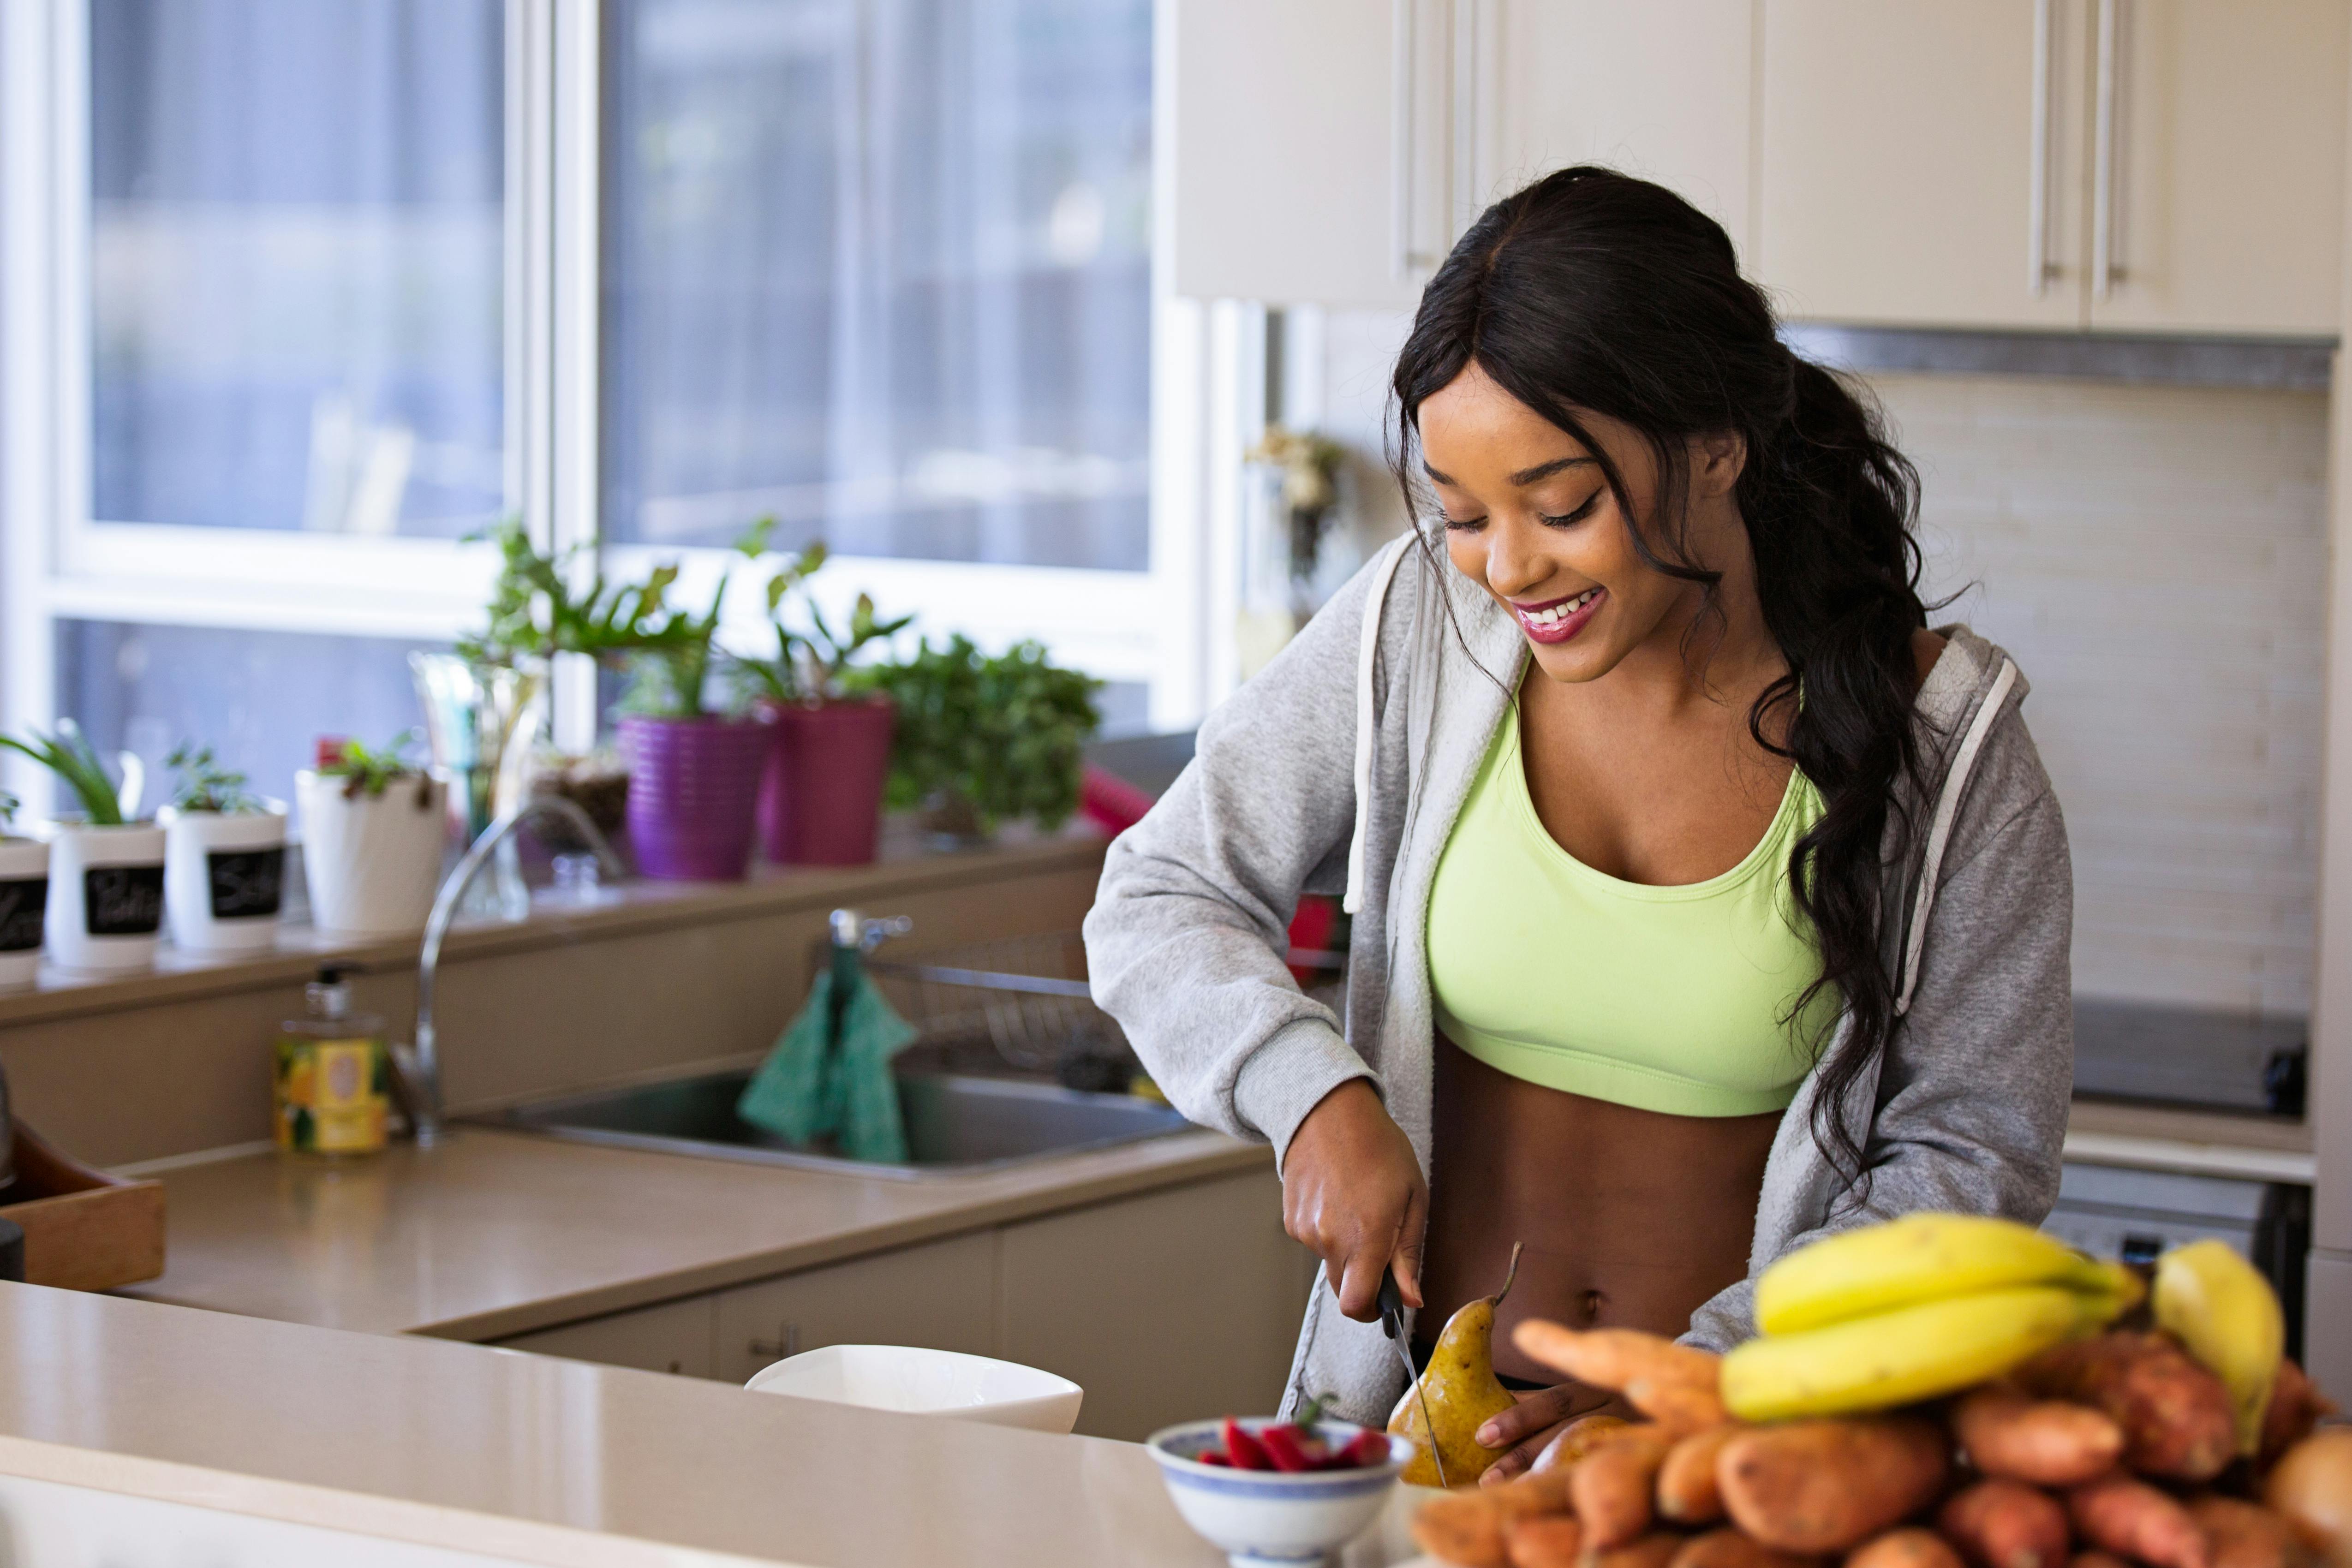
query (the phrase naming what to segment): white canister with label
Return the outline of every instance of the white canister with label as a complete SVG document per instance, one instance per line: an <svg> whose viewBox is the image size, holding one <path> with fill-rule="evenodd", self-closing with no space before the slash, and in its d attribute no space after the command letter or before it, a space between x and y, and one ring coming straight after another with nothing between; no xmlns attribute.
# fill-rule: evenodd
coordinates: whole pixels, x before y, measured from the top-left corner
<svg viewBox="0 0 2352 1568"><path fill-rule="evenodd" d="M0 838L0 989L16 989L31 985L37 977L41 958L48 887L50 852L48 843L39 839L8 836Z"/></svg>
<svg viewBox="0 0 2352 1568"><path fill-rule="evenodd" d="M166 833L165 896L171 933L176 946L199 953L267 949L275 944L284 889L287 808L283 801L264 800L258 810L235 812L184 811L166 805L157 815Z"/></svg>
<svg viewBox="0 0 2352 1568"><path fill-rule="evenodd" d="M50 877L45 925L49 956L59 967L88 971L128 971L152 967L164 914L164 829L152 822L105 826L62 821L50 829Z"/></svg>

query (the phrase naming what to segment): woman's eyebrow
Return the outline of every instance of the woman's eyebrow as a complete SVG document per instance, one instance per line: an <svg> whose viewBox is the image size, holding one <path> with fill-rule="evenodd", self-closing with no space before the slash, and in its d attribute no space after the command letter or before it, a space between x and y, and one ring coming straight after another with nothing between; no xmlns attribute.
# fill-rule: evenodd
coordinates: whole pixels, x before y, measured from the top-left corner
<svg viewBox="0 0 2352 1568"><path fill-rule="evenodd" d="M1529 486L1572 467L1597 463L1590 455L1563 457L1509 475L1509 482L1517 488Z"/></svg>

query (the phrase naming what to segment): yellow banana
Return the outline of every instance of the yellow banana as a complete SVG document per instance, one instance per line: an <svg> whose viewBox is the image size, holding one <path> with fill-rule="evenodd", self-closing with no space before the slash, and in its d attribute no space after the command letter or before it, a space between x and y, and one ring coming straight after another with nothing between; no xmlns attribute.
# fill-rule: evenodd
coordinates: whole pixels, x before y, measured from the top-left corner
<svg viewBox="0 0 2352 1568"><path fill-rule="evenodd" d="M2225 1242L2209 1239L2171 1249L2158 1259L2152 1306L2158 1324L2180 1341L2191 1355L2217 1375L2230 1391L2239 1453L2251 1456L2259 1450L2262 1428L2284 1352L2284 1328L2282 1308L2269 1281Z"/></svg>
<svg viewBox="0 0 2352 1568"><path fill-rule="evenodd" d="M1958 1214L1917 1213L1874 1226L1841 1232L1794 1251L1768 1268L1758 1281L1754 1301L1758 1325L1767 1334L1791 1333L1872 1315L1910 1304L2007 1288L2049 1284L2091 1292L2116 1290L2114 1265L2101 1265L2042 1232L2010 1220Z"/></svg>
<svg viewBox="0 0 2352 1568"><path fill-rule="evenodd" d="M1945 1297L1793 1333L1769 1334L1748 1341L1727 1354L1721 1366L1721 1396L1731 1414L1744 1420L1760 1421L1884 1409L1949 1393L1997 1375L2046 1348L2105 1322L2120 1310L2120 1299L2105 1291L2084 1292L2061 1285L2029 1285Z"/></svg>

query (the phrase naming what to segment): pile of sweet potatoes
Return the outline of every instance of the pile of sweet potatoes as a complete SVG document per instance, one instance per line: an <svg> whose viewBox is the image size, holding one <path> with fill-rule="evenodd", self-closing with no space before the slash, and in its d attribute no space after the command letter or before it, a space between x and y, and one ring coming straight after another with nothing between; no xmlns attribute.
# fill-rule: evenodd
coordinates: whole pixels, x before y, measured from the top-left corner
<svg viewBox="0 0 2352 1568"><path fill-rule="evenodd" d="M1651 1335L1612 1329L1583 1333L1531 1321L1516 1336L1523 1351L1585 1384L1619 1392L1643 1421L1596 1416L1573 1427L1536 1471L1498 1485L1463 1488L1426 1502L1412 1527L1424 1551L1460 1568L1808 1568L1842 1557L1849 1568L2301 1568L2352 1563L2352 1542L2289 1498L2283 1511L2260 1500L2266 1486L2317 1471L2321 1493L2352 1482L2352 1430L2313 1431L2332 1408L2291 1362L2283 1367L2255 1458L2238 1456L2229 1397L2219 1380L2162 1333L2116 1332L2046 1353L1996 1381L1947 1400L1875 1415L1746 1426L1729 1419L1716 1394L1716 1357Z"/></svg>

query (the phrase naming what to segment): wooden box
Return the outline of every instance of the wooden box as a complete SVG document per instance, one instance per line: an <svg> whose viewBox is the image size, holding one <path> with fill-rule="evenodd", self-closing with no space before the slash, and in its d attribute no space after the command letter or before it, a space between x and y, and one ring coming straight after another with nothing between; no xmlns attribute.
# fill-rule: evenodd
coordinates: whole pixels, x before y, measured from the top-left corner
<svg viewBox="0 0 2352 1568"><path fill-rule="evenodd" d="M16 1200L0 1205L0 1218L18 1225L25 1232L26 1282L67 1289L101 1291L158 1277L164 1268L164 1190L159 1180L125 1180L85 1166L47 1144L20 1121L15 1124L16 1184L8 1190Z"/></svg>

